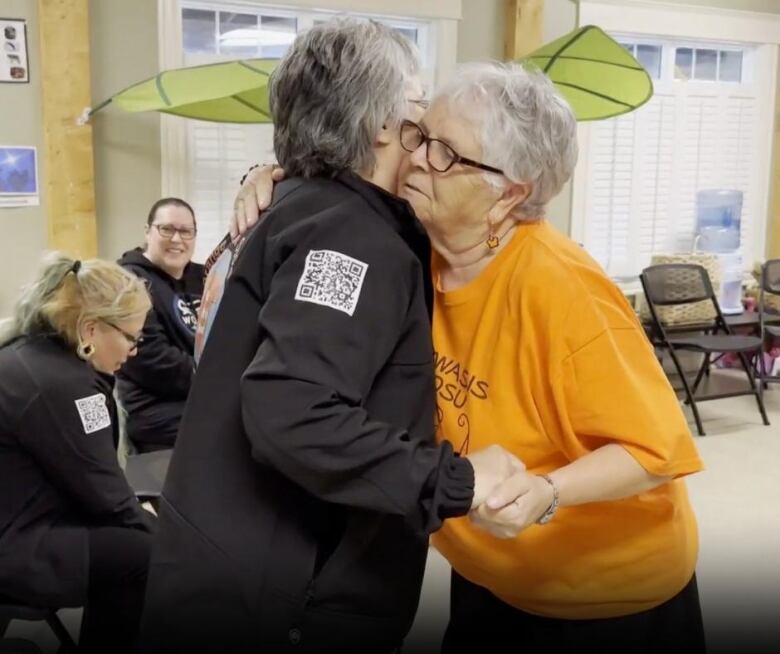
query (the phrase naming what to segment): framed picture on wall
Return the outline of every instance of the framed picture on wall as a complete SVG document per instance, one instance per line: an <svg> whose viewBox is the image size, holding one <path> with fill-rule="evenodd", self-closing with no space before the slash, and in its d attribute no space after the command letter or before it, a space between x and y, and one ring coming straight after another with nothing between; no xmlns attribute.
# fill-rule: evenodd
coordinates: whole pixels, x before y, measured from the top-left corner
<svg viewBox="0 0 780 654"><path fill-rule="evenodd" d="M29 83L29 66L27 45L26 22L21 19L0 18L0 83Z"/></svg>
<svg viewBox="0 0 780 654"><path fill-rule="evenodd" d="M0 145L0 208L27 206L37 206L39 202L39 189L37 165L37 151L35 147L19 146L6 146Z"/></svg>

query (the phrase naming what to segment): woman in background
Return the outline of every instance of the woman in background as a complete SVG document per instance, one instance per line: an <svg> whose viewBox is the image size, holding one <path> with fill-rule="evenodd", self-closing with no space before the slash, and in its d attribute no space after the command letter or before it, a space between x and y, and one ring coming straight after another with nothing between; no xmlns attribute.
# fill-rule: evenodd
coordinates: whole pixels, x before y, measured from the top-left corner
<svg viewBox="0 0 780 654"><path fill-rule="evenodd" d="M127 427L128 437L140 452L171 448L174 444L179 425L194 373L193 349L197 315L203 292L203 266L192 261L197 228L194 212L189 204L179 198L164 198L156 202L150 210L145 231L146 248L137 248L124 254L118 263L146 281L152 298L153 309L149 314L143 332L144 346L136 357L125 365L118 376L121 403L128 414Z"/></svg>
<svg viewBox="0 0 780 654"><path fill-rule="evenodd" d="M40 277L22 293L12 318L0 325L0 586L4 599L38 607L85 607L80 638L81 650L93 652L129 652L139 621L151 547L152 517L140 507L118 464L116 448L118 435L115 405L112 398L113 374L136 353L142 328L151 305L144 283L115 264L98 260L76 261L60 253L47 256Z"/></svg>

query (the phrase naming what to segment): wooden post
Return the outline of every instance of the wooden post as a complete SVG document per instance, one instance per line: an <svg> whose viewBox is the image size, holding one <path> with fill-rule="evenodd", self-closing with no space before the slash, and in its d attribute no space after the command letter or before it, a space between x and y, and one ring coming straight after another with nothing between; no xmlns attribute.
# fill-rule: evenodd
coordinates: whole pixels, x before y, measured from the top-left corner
<svg viewBox="0 0 780 654"><path fill-rule="evenodd" d="M506 61L514 61L526 55L540 47L543 43L543 20L544 0L505 0L505 42L504 55Z"/></svg>
<svg viewBox="0 0 780 654"><path fill-rule="evenodd" d="M766 258L780 258L780 114L778 114L775 119L773 171L770 187L772 201L770 205L769 220L769 227L767 231L767 235L768 241L766 249ZM778 86L778 92L777 97L780 102L780 86Z"/></svg>
<svg viewBox="0 0 780 654"><path fill-rule="evenodd" d="M50 248L63 251L80 258L88 258L97 256L97 230L96 226L92 130L89 125L78 126L76 120L91 103L90 78L88 0L38 0L41 58L41 80L44 132L44 150L42 159L47 197L48 244Z"/></svg>

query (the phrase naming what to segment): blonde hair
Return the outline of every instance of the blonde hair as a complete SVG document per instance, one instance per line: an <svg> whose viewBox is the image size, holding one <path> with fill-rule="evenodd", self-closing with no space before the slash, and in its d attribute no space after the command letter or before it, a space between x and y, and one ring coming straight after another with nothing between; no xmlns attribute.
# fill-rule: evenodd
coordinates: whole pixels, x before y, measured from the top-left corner
<svg viewBox="0 0 780 654"><path fill-rule="evenodd" d="M112 322L121 322L145 316L152 306L144 281L114 263L98 259L92 259L80 262L62 253L54 252L44 257L41 270L36 280L24 288L16 304L12 318L0 322L0 347L22 336L43 332L54 332L76 347L79 342L79 326L86 320L104 320Z"/></svg>

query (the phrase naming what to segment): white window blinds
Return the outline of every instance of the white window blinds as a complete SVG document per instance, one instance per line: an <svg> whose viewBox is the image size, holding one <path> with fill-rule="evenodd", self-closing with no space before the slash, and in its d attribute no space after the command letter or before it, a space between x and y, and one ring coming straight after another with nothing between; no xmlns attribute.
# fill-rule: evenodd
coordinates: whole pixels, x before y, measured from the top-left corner
<svg viewBox="0 0 780 654"><path fill-rule="evenodd" d="M675 62L676 44L658 40L663 52L660 79L654 80L655 95L645 106L625 116L591 125L578 172L583 197L580 233L574 234L614 278L634 278L650 261L653 254L692 251L696 217L695 194L702 189L735 189L743 192L742 227L742 254L746 267L762 252L756 252L754 231L765 200L757 190L761 180L762 141L770 134L764 95L760 95L753 74L753 52L748 46L737 52L743 67L738 82L681 80ZM720 76L735 79L733 44L729 49L728 69ZM713 75L722 74L718 64Z"/></svg>

